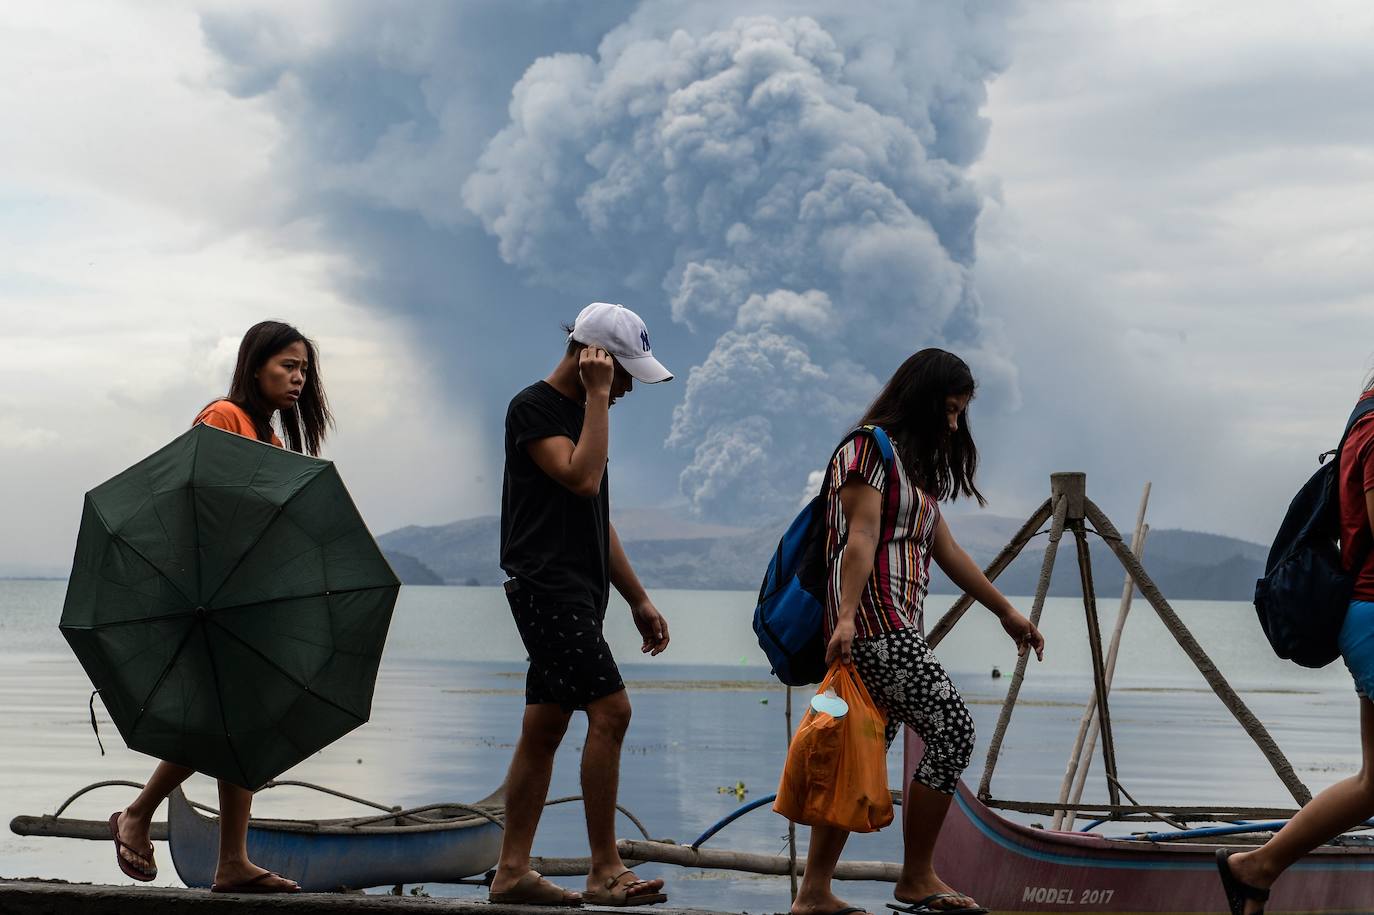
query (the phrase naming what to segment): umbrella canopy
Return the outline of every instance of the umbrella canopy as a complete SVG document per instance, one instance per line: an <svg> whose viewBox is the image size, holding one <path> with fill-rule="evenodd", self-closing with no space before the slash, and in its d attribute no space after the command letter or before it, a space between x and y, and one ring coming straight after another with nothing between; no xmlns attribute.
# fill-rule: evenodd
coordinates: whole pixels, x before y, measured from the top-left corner
<svg viewBox="0 0 1374 915"><path fill-rule="evenodd" d="M60 627L129 747L253 789L367 721L380 657L400 584L366 528L332 463L285 450L202 424L87 494Z"/></svg>

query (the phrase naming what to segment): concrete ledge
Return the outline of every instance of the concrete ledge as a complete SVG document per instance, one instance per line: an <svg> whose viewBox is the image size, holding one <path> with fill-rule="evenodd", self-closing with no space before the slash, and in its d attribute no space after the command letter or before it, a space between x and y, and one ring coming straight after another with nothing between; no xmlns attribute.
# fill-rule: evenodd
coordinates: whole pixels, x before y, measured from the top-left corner
<svg viewBox="0 0 1374 915"><path fill-rule="evenodd" d="M81 884L35 879L0 879L0 912L4 915L180 915L184 913L232 913L236 915L328 913L471 913L483 915L548 915L552 911L626 912L647 915L729 915L701 910L652 906L612 909L589 907L582 909L552 909L548 907L492 904L483 901L354 894L300 894L267 896L212 894L205 890Z"/></svg>

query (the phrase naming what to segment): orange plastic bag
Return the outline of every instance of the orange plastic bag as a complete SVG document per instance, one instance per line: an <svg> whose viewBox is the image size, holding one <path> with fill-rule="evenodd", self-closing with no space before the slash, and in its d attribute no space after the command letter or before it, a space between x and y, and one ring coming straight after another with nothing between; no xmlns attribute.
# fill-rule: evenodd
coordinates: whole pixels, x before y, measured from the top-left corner
<svg viewBox="0 0 1374 915"><path fill-rule="evenodd" d="M813 826L828 825L856 832L873 832L891 823L894 817L887 776L884 714L877 708L852 665L832 664L817 693L833 689L836 696L847 703L849 712L839 719L809 707L789 746L787 759L773 809L795 822Z"/></svg>

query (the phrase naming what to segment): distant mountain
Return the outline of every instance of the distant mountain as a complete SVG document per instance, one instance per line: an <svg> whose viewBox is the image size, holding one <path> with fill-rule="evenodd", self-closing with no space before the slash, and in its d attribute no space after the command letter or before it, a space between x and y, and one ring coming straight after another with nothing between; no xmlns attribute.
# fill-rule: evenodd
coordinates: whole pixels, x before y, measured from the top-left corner
<svg viewBox="0 0 1374 915"><path fill-rule="evenodd" d="M777 520L754 531L682 520L663 509L637 509L614 514L615 524L638 575L649 587L756 590L786 522ZM1183 599L1251 600L1255 579L1262 575L1266 546L1219 535L1183 530L1151 530L1146 546L1145 567L1167 597ZM387 554L402 553L450 584L499 584L505 577L498 563L499 519L491 515L432 527L410 526L378 537ZM990 515L967 515L950 519L961 544L980 565L986 566L1021 525L1022 520ZM1003 574L997 583L1007 594L1033 594L1043 558L1045 539L1041 534ZM1121 594L1125 575L1116 559L1097 536L1089 535L1095 591L1101 597ZM1061 543L1050 593L1057 596L1080 594L1080 584L1071 537ZM946 594L958 591L936 567L932 569L932 592Z"/></svg>
<svg viewBox="0 0 1374 915"><path fill-rule="evenodd" d="M626 509L612 509L613 523L622 541L647 541L697 540L712 538L726 538L750 534L750 528L703 523L689 519L684 519L670 510L659 508L630 508Z"/></svg>
<svg viewBox="0 0 1374 915"><path fill-rule="evenodd" d="M1262 575L1267 547L1223 536L1180 530L1151 530L1146 543L1144 567L1166 598L1209 600L1251 600L1256 579ZM1033 595L1044 558L1045 536L1035 539L997 580L998 587L1008 594ZM1115 555L1094 535L1090 535L1089 553L1095 593L1100 597L1121 595L1126 575ZM1074 596L1082 594L1076 555L1071 537L1067 536L1059 547L1049 593L1053 596ZM955 593L959 591L938 568L932 568L932 593ZM996 551L980 552L965 546L976 561L985 567L995 557Z"/></svg>
<svg viewBox="0 0 1374 915"><path fill-rule="evenodd" d="M384 550L384 555L399 579L406 585L445 585L445 580L413 556L400 552Z"/></svg>
<svg viewBox="0 0 1374 915"><path fill-rule="evenodd" d="M386 553L397 552L412 557L438 575L446 584L462 584L473 581L483 585L499 584L505 577L499 567L499 517L485 516L432 527L409 526L380 536L377 540Z"/></svg>

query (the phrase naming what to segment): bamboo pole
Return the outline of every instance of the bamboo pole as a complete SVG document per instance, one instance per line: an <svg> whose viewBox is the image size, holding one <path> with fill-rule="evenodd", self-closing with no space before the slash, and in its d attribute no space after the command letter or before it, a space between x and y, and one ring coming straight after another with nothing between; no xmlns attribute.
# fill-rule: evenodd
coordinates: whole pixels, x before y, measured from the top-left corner
<svg viewBox="0 0 1374 915"><path fill-rule="evenodd" d="M1074 780L1067 800L1076 803L1081 799L1085 786L1098 736L1098 725L1093 713L1096 699L1095 695L1090 698L1080 725L1080 742L1071 763L1070 771L1077 770L1073 775ZM1112 685L1126 618L1130 611L1131 599L1135 589L1134 579L1127 575L1123 597L1107 658L1106 681L1109 692ZM1149 525L1140 523L1137 530L1139 536L1133 539L1133 555L1142 558L1149 531ZM1067 809L1062 816L1056 814L1056 824L1052 828L1073 830L1076 815ZM1084 762L1079 764L1079 750ZM1087 725L1086 734L1082 725Z"/></svg>
<svg viewBox="0 0 1374 915"><path fill-rule="evenodd" d="M1061 785L1059 800L1063 802L1071 798L1076 802L1081 797L1096 740L1096 731L1093 724L1096 705L1096 693L1090 696L1084 711ZM1123 592L1111 642L1108 650L1106 678L1109 691L1114 677L1116 658L1135 589L1134 579L1128 573L1123 586ZM1152 484L1147 481L1143 490L1131 545L1132 553L1138 558L1143 556L1144 542L1148 529L1145 520ZM1056 811L1051 829L1072 829L1075 817L1071 810ZM1080 759L1086 757L1088 764L1080 764Z"/></svg>
<svg viewBox="0 0 1374 915"><path fill-rule="evenodd" d="M1089 546L1082 519L1073 523L1072 531L1075 539L1087 628L1099 725L1102 737L1103 758L1107 781L1110 804L1120 804L1120 792L1114 744L1110 721L1108 695L1109 688L1105 674L1105 665L1099 621L1097 612Z"/></svg>
<svg viewBox="0 0 1374 915"><path fill-rule="evenodd" d="M1209 685L1259 748L1274 769L1275 773L1300 806L1311 800L1311 793L1296 774L1291 764L1266 729L1216 668L1212 661L1174 611L1137 559L1123 542L1119 533L1102 510L1088 499L1085 507L1087 517L1135 581L1143 596L1155 610L1166 628L1193 662Z"/></svg>
<svg viewBox="0 0 1374 915"><path fill-rule="evenodd" d="M787 857L727 850L710 849L655 842L622 839L617 844L620 854L627 859L707 869L721 869L782 876L787 874L790 866ZM896 883L901 873L901 864L872 861L841 861L834 867L833 878L844 880L866 880ZM800 873L805 874L805 866L803 862L799 866Z"/></svg>
<svg viewBox="0 0 1374 915"><path fill-rule="evenodd" d="M978 792L980 798L989 797L991 780L1008 724L1019 694L1020 687L1032 652L1028 650L1020 656L990 743ZM1037 626L1042 613L1049 586L1059 542L1062 537L1070 502L1069 494L1054 491L1054 507L1050 533L1030 617L1031 622Z"/></svg>
<svg viewBox="0 0 1374 915"><path fill-rule="evenodd" d="M796 823L788 818L788 855L791 899L794 904L798 893L798 870L796 836ZM792 689L789 685L786 689L786 700L785 709L787 746L790 746L792 734Z"/></svg>
<svg viewBox="0 0 1374 915"><path fill-rule="evenodd" d="M989 581L994 581L1017 557L1036 532L1039 527L1051 518L1052 512L1051 500L1047 499L1036 509L984 572ZM974 599L966 592L955 602L930 631L926 638L928 647L935 648L973 604Z"/></svg>
<svg viewBox="0 0 1374 915"><path fill-rule="evenodd" d="M110 842L109 821L66 818L51 815L17 815L10 821L10 829L15 835L97 840ZM168 841L168 827L166 821L154 821L150 828L150 841Z"/></svg>

